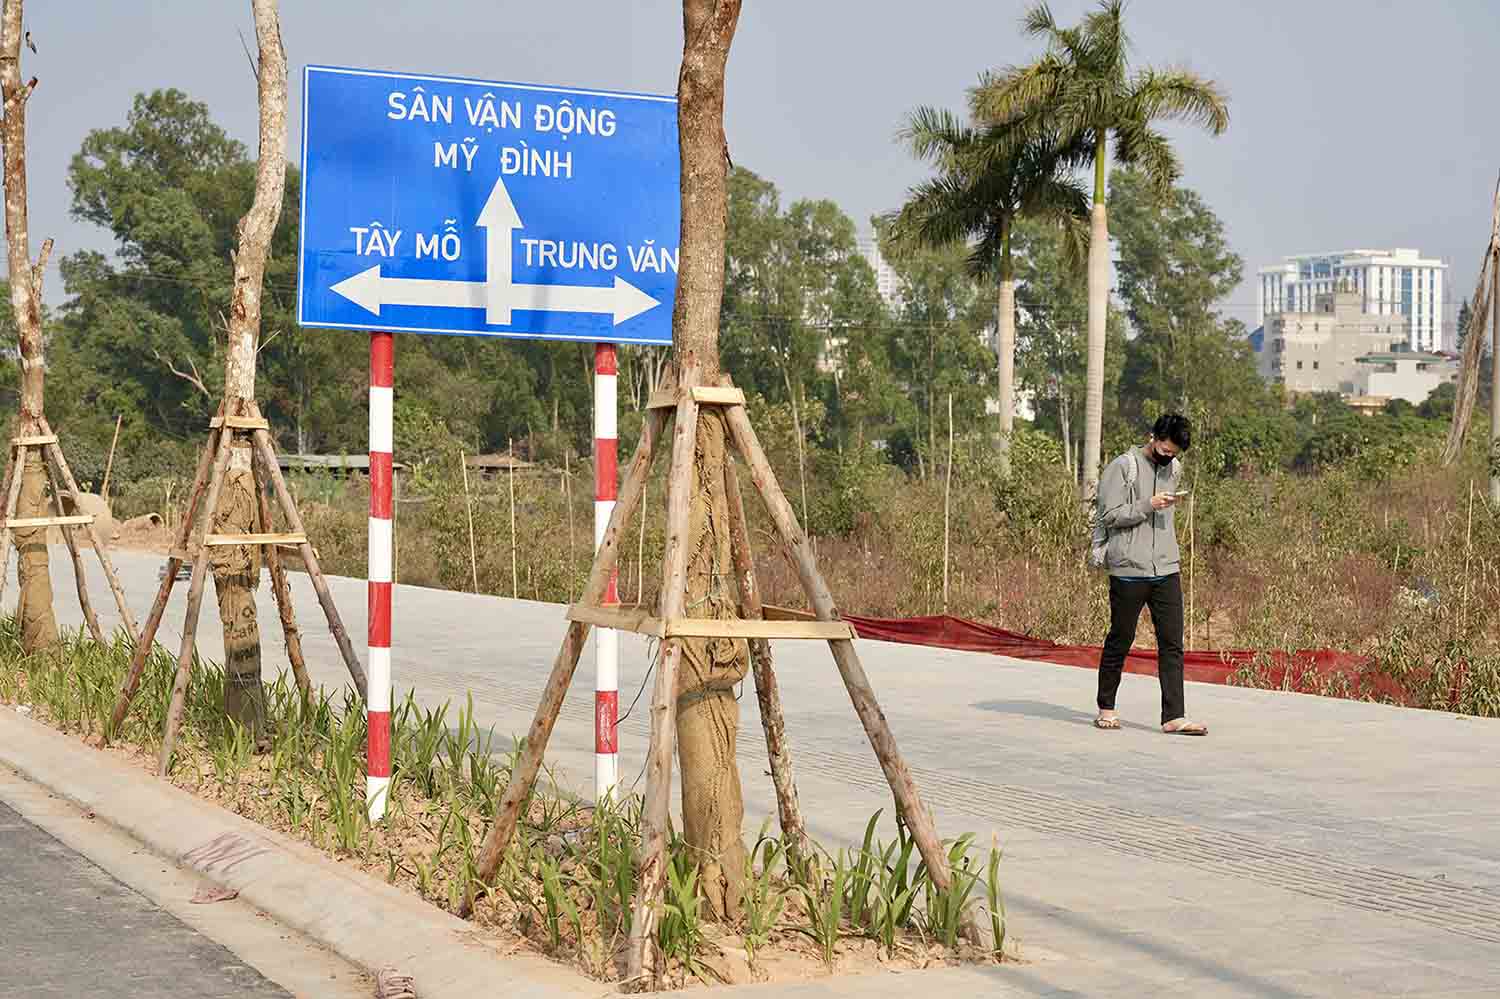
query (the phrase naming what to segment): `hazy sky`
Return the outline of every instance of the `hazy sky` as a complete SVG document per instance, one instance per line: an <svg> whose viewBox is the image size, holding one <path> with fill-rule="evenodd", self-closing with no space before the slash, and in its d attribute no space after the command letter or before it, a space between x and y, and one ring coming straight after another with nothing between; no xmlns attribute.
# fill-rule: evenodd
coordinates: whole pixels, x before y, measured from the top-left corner
<svg viewBox="0 0 1500 999"><path fill-rule="evenodd" d="M1231 244L1245 259L1247 277L1285 254L1364 247L1410 246L1449 262L1449 299L1469 296L1487 231L1500 147L1494 112L1494 47L1500 39L1500 4L1492 0L1433 0L1420 4L1387 0L1134 0L1126 12L1137 65L1184 65L1218 80L1231 97L1231 127L1222 138L1175 130L1186 177L1225 222ZM898 206L906 189L925 173L891 138L904 112L921 103L961 108L966 89L982 69L1029 60L1039 47L1019 34L1020 0L928 0L918 4L817 0L746 0L728 72L727 129L734 160L774 181L787 197L833 198L865 229L871 214ZM293 80L290 156L300 157L300 68L310 62L526 82L670 93L674 91L681 44L680 6L671 0L580 0L524 3L489 0L283 0L283 33ZM88 130L121 124L136 92L175 86L209 105L217 121L255 150L255 87L238 32L255 43L245 0L31 0L27 20L40 53L23 52L23 75L41 77L29 109L32 252L46 235L56 236L58 254L111 246L106 232L71 219L65 168ZM1253 325L1256 287L1249 279L1224 304L1229 313ZM1091 5L1087 0L1055 0L1058 19L1070 22ZM62 282L52 268L46 300L59 302Z"/></svg>

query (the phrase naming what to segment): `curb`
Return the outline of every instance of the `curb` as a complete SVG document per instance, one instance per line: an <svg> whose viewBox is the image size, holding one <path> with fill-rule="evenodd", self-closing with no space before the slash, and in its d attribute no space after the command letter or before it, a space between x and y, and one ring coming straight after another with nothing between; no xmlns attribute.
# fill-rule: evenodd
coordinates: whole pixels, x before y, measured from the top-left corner
<svg viewBox="0 0 1500 999"><path fill-rule="evenodd" d="M469 924L364 874L335 864L305 845L199 799L11 709L0 710L0 762L88 810L168 860L236 891L251 905L372 974L391 965L412 976L422 999L471 998L501 989L515 999L597 996L610 989L540 958L523 955L499 957Z"/></svg>

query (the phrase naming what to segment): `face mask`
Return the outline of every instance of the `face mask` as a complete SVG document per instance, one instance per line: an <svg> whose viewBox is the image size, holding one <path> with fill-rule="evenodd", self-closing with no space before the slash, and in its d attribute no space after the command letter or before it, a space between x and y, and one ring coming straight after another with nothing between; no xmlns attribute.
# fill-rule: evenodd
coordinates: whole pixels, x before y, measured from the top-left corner
<svg viewBox="0 0 1500 999"><path fill-rule="evenodd" d="M1151 459L1158 467L1166 467L1170 465L1173 459L1173 456L1163 454L1153 447L1151 450Z"/></svg>

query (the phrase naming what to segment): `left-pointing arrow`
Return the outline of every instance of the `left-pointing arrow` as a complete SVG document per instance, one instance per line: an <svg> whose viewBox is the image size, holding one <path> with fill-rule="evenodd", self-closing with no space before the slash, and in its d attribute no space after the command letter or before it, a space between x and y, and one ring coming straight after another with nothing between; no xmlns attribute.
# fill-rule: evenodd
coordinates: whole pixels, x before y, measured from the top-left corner
<svg viewBox="0 0 1500 999"><path fill-rule="evenodd" d="M485 282L386 278L381 277L380 266L376 265L332 286L330 290L378 316L383 306L423 306L487 308L486 286Z"/></svg>

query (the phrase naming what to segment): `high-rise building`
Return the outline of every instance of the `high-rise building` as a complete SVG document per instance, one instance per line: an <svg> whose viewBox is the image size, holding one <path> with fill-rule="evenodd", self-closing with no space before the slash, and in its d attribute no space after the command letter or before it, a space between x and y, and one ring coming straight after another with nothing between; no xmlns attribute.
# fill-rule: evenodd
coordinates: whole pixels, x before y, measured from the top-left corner
<svg viewBox="0 0 1500 999"><path fill-rule="evenodd" d="M1444 281L1447 265L1439 260L1423 259L1416 249L1397 248L1389 250L1364 249L1285 257L1284 263L1259 269L1259 319L1262 327L1268 315L1283 313L1314 313L1320 295L1346 290L1359 293L1362 313L1378 316L1400 316L1410 349L1417 351L1437 351L1449 346L1445 341L1443 322Z"/></svg>
<svg viewBox="0 0 1500 999"><path fill-rule="evenodd" d="M878 241L874 236L862 236L857 241L858 250L870 265L875 274L878 292L887 305L894 306L899 302L899 278L894 268L886 261L881 253Z"/></svg>

